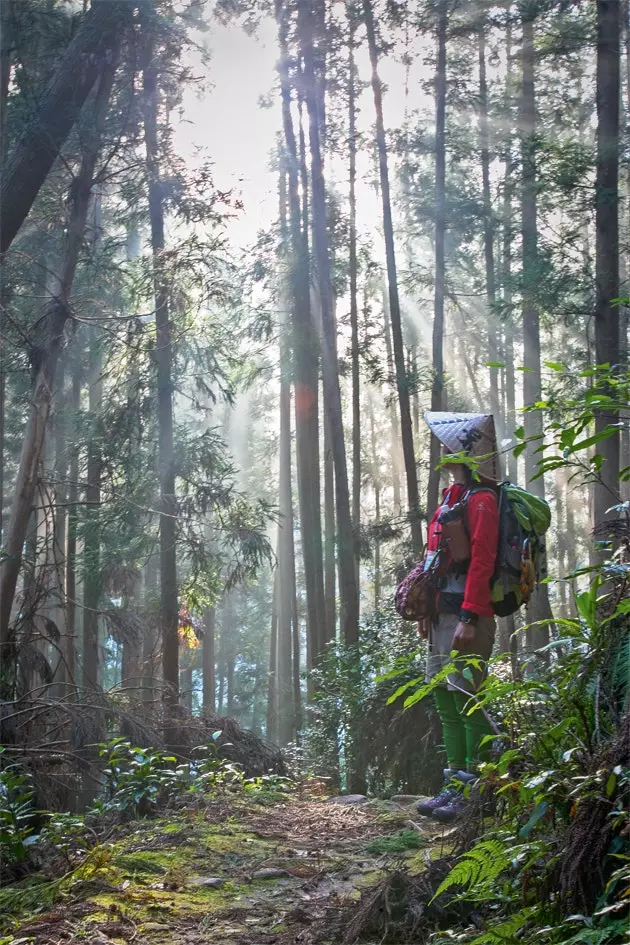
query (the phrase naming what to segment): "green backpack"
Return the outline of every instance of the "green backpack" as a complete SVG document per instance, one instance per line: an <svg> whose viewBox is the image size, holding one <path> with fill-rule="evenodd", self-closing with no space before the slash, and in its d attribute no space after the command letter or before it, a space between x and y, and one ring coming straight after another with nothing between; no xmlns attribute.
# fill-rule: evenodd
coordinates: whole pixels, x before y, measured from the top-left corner
<svg viewBox="0 0 630 945"><path fill-rule="evenodd" d="M498 486L499 530L496 561L492 579L491 598L494 611L497 616L504 617L511 615L528 602L535 587L546 575L546 553L544 535L550 526L551 514L548 502L509 482L505 481ZM470 491L480 491L488 487L481 487ZM487 489L497 495L497 489Z"/></svg>

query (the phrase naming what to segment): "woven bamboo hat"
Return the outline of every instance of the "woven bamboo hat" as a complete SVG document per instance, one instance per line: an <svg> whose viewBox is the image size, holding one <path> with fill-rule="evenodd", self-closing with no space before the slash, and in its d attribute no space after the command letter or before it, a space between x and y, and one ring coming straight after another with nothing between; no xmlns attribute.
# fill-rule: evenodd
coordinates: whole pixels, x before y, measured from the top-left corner
<svg viewBox="0 0 630 945"><path fill-rule="evenodd" d="M484 456L476 470L482 477L496 481L500 479L498 449L493 415L429 411L425 413L425 421L436 438L453 454L465 452L472 457Z"/></svg>

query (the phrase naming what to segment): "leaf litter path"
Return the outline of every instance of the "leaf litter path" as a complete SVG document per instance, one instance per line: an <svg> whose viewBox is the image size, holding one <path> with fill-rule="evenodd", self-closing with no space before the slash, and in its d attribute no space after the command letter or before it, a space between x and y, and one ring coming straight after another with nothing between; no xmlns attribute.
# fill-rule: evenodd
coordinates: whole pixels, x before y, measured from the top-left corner
<svg viewBox="0 0 630 945"><path fill-rule="evenodd" d="M279 945L339 942L332 919L389 870L404 865L414 872L423 870L431 859L443 854L446 838L437 825L409 821L411 808L375 801L359 806L293 798L265 806L238 797L208 801L202 809L188 808L169 813L168 817L126 825L89 853L83 865L72 874L72 880L47 909L22 920L7 938L0 937L0 945L72 945L79 942L101 945ZM326 933L330 919L331 939Z"/></svg>

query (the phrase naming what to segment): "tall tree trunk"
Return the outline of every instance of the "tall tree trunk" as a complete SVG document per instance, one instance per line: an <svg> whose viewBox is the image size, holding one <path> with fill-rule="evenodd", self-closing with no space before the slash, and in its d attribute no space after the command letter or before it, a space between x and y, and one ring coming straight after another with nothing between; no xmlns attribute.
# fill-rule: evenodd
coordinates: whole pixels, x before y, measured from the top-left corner
<svg viewBox="0 0 630 945"><path fill-rule="evenodd" d="M233 718L234 714L235 688L234 684L235 670L235 657L233 651L229 650L226 665L226 710L228 717Z"/></svg>
<svg viewBox="0 0 630 945"><path fill-rule="evenodd" d="M0 181L3 174L7 151L7 136L8 96L11 78L13 37L10 24L14 11L14 0L5 0L0 6ZM5 336L4 321L4 312L8 305L11 292L3 270L3 262L0 258L0 545L4 545L4 475L5 461L4 452L5 430L5 403L6 381L4 340Z"/></svg>
<svg viewBox="0 0 630 945"><path fill-rule="evenodd" d="M155 685L157 677L157 659L160 646L160 638L159 629L155 627L154 614L150 614L152 618L150 625L146 628L142 643L142 670L143 674L142 689L142 700L144 712L148 714L155 711ZM157 598L159 579L159 562L157 553L152 552L149 556L145 566L145 577L144 582L146 602L150 604Z"/></svg>
<svg viewBox="0 0 630 945"><path fill-rule="evenodd" d="M323 432L324 502L324 583L325 605L325 642L336 639L336 553L334 475L334 464L331 441L330 424L326 413L323 419Z"/></svg>
<svg viewBox="0 0 630 945"><path fill-rule="evenodd" d="M92 127L86 141L80 169L74 183L73 202L67 231L65 251L59 283L59 295L48 304L37 339L37 360L33 362L33 376L29 416L23 442L4 550L6 554L0 566L0 648L7 647L0 655L0 660L10 655L11 642L10 619L22 557L22 551L30 517L53 393L58 360L62 345L65 325L70 313L69 301L85 229L95 168L100 145L102 124L110 97L116 63L115 55L101 76L94 104Z"/></svg>
<svg viewBox="0 0 630 945"><path fill-rule="evenodd" d="M402 510L401 495L401 474L399 445L401 440L399 423L394 401L388 396L388 408L391 436L391 467L393 494L394 515L399 516ZM388 377L394 378L395 376L389 316L389 302L387 292L383 289L384 336L388 373Z"/></svg>
<svg viewBox="0 0 630 945"><path fill-rule="evenodd" d="M537 299L539 273L537 211L536 103L535 99L534 66L535 57L533 13L527 12L522 21L523 36L522 51L522 91L520 107L522 166L521 209L522 219L522 304L524 356L523 401L525 406L534 404L542 400L541 383L541 355L539 313ZM540 454L535 452L542 443L543 421L541 411L526 411L524 421L526 438L536 438L528 444L525 454L526 485L536 494L544 498L544 477L533 480ZM528 609L528 620L535 621L548 619L552 616L548 598L547 585L542 584L534 591ZM536 649L549 643L549 625L530 628L527 634L528 649Z"/></svg>
<svg viewBox="0 0 630 945"><path fill-rule="evenodd" d="M273 743L277 743L278 737L278 697L277 674L278 650L278 614L279 578L277 567L274 574L272 605L268 679L267 700L266 735L267 740ZM222 643L223 641L223 625L222 627Z"/></svg>
<svg viewBox="0 0 630 945"><path fill-rule="evenodd" d="M625 229L625 246L620 258L620 295L626 299L630 293L630 163L627 163L623 177L625 196L625 211L622 229ZM622 32L624 40L622 52L625 69L626 99L624 113L620 120L626 140L630 139L630 0L623 0L622 7L623 28ZM620 336L622 369L627 371L630 363L630 306L624 305L622 312L621 329ZM621 410L621 418L625 421L621 431L620 454L620 468L626 468L630 463L630 410ZM630 501L630 480L619 483L622 501ZM624 264L625 278L621 277L622 259Z"/></svg>
<svg viewBox="0 0 630 945"><path fill-rule="evenodd" d="M409 390L405 361L396 265L390 192L388 162L383 113L382 88L378 72L378 53L372 4L371 0L363 0L363 12L367 35L372 73L372 85L376 117L376 139L379 161L379 174L383 211L383 225L386 253L389 295L389 304L401 424L401 431L407 486L407 497L414 551L419 555L422 551L423 543L419 506L418 482L413 435Z"/></svg>
<svg viewBox="0 0 630 945"><path fill-rule="evenodd" d="M503 230L502 250L503 254L503 300L505 313L505 420L504 429L511 440L516 426L516 387L514 337L514 322L512 282L513 205L514 186L513 181L514 172L511 141L507 140L506 146L504 181ZM506 76L505 109L508 116L511 111L512 51L511 0L507 0L506 7L507 16L506 37ZM513 483L517 483L517 460L510 449L507 454L506 465L506 477Z"/></svg>
<svg viewBox="0 0 630 945"><path fill-rule="evenodd" d="M288 331L286 325L281 335L280 370L280 406L279 505L280 518L278 528L277 658L278 726L278 741L281 747L290 742L295 732L293 700L292 630L294 611L294 589L291 571L293 516L291 481L291 421L290 352L287 342Z"/></svg>
<svg viewBox="0 0 630 945"><path fill-rule="evenodd" d="M564 505L566 513L566 528L567 536L576 536L576 524L575 517L576 497L575 492L571 487L569 483L569 477L566 473L564 485ZM573 540L567 541L567 569L568 573L572 573L577 566L577 543ZM577 618L577 609L575 597L575 587L573 583L570 587L568 600L569 618Z"/></svg>
<svg viewBox="0 0 630 945"><path fill-rule="evenodd" d="M167 741L171 748L176 747L177 729L175 722L179 697L178 589L177 584L176 514L175 476L173 448L173 350L170 319L168 278L165 268L164 212L159 163L157 82L157 64L153 42L149 41L143 73L145 146L149 188L149 212L150 216L156 327L155 358L157 373L158 449L160 491L160 620L162 628L162 667Z"/></svg>
<svg viewBox="0 0 630 945"><path fill-rule="evenodd" d="M204 632L202 648L203 672L202 707L203 714L214 716L216 711L215 698L215 640L216 610L214 606L206 608L204 615Z"/></svg>
<svg viewBox="0 0 630 945"><path fill-rule="evenodd" d="M291 534L291 557L293 594L292 599L293 608L292 621L292 649L293 693L295 736L296 742L300 742L303 723L301 676L301 661L300 628L297 593L295 566L295 552L293 534Z"/></svg>
<svg viewBox="0 0 630 945"><path fill-rule="evenodd" d="M301 536L306 588L308 653L309 667L316 662L323 647L325 622L322 538L320 508L320 484L318 398L318 373L319 349L311 314L309 280L308 227L300 199L300 168L305 172L305 161L299 161L291 111L291 91L287 42L288 13L282 0L277 0L275 9L279 33L280 60L279 65L283 126L287 163L290 238L290 279L292 299L292 334L294 369L296 444ZM308 194L307 182L303 177L302 194L305 208Z"/></svg>
<svg viewBox="0 0 630 945"><path fill-rule="evenodd" d="M478 30L479 85L479 116L480 148L484 213L484 247L487 307L487 342L488 360L492 363L498 362L498 341L499 327L496 321L496 303L493 212L490 185L490 148L487 81L486 72L486 23L483 15ZM503 417L500 409L498 384L499 372L498 367L490 367L490 408L497 426L500 442L503 438Z"/></svg>
<svg viewBox="0 0 630 945"><path fill-rule="evenodd" d="M444 409L444 379L443 354L445 279L445 233L446 197L445 193L446 151L445 119L446 113L446 56L447 0L439 0L437 28L436 115L435 198L435 291L432 348L433 381L431 395L431 410L438 411ZM440 444L436 437L431 433L427 514L430 519L437 506L440 474L437 468L440 457Z"/></svg>
<svg viewBox="0 0 630 945"><path fill-rule="evenodd" d="M375 518L376 534L374 540L374 608L377 612L380 606L381 590L381 570L380 537L378 531L381 521L380 509L381 495L381 481L377 446L376 427L375 422L373 400L370 392L368 396L368 404L370 428L370 439L372 458L372 480L374 492Z"/></svg>
<svg viewBox="0 0 630 945"><path fill-rule="evenodd" d="M96 689L99 684L98 657L99 651L99 614L102 589L101 556L101 484L102 460L97 423L88 446L87 479L85 494L84 557L83 579L84 591L83 624L83 690ZM92 419L97 418L102 410L103 388L103 359L99 341L93 337L90 345L89 412Z"/></svg>
<svg viewBox="0 0 630 945"><path fill-rule="evenodd" d="M40 100L35 119L26 124L24 132L4 165L0 193L0 204L2 211L0 222L0 254L4 254L10 246L31 208L37 195L98 78L110 72L112 63L116 62L122 38L126 29L132 24L136 3L129 0L95 0L65 52Z"/></svg>
<svg viewBox="0 0 630 945"><path fill-rule="evenodd" d="M280 347L281 391L280 395L281 415L281 438L280 451L281 473L280 493L286 506L285 511L286 517L284 538L286 559L283 563L285 573L283 578L284 584L282 591L287 595L287 605L290 612L290 638L289 642L293 708L291 737L298 741L302 726L302 704L300 670L300 633L298 612L294 536L294 517L292 479L291 420L291 375L292 365L289 317L283 316L281 325L282 333ZM282 246L287 247L290 241L290 231L287 214L288 193L286 163L282 167L280 186L280 223Z"/></svg>
<svg viewBox="0 0 630 945"><path fill-rule="evenodd" d="M597 118L596 227L596 284L595 343L597 364L608 364L615 370L620 361L618 300L619 295L618 176L619 172L620 6L618 0L597 0ZM615 434L597 443L597 451L604 459L601 470L601 480L594 488L594 512L595 526L604 521L607 509L619 501L619 476L620 453L619 434ZM596 432L601 432L607 425L618 421L618 410L608 409L597 413L595 424Z"/></svg>
<svg viewBox="0 0 630 945"><path fill-rule="evenodd" d="M76 688L77 598L77 547L79 484L79 447L77 443L77 418L80 407L81 389L81 362L75 350L72 365L72 375L70 399L70 408L72 416L71 436L72 440L69 467L67 534L66 587L66 638L65 655L68 678Z"/></svg>
<svg viewBox="0 0 630 945"><path fill-rule="evenodd" d="M347 468L336 345L336 329L334 315L326 209L326 195L319 135L319 104L316 98L316 87L313 59L313 23L311 11L305 7L302 18L301 42L305 70L307 111L309 118L309 138L311 157L311 180L313 227L322 317L322 363L325 407L330 425L332 451L334 460L337 527L341 629L345 643L352 646L358 643L358 591L355 572L355 552L350 507Z"/></svg>
<svg viewBox="0 0 630 945"><path fill-rule="evenodd" d="M142 420L139 406L135 401L142 384L140 377L140 368L133 352L137 326L132 320L127 328L127 344L130 352L128 372L126 380L127 390L127 407L130 419L130 426L128 444L128 454L131 458L141 448L142 432ZM128 689L128 698L134 703L138 702L142 693L141 652L142 641L135 635L129 635L123 640L121 680L122 685ZM126 260L132 263L140 256L140 237L137 228L129 228L127 232L126 247ZM127 605L134 606L136 610L140 607L139 590L141 577L139 574L134 581L134 588Z"/></svg>
<svg viewBox="0 0 630 945"><path fill-rule="evenodd" d="M354 57L355 35L355 21L352 11L348 11L350 29L348 71L349 75L349 142L349 263L352 384L352 521L355 537L356 571L357 588L359 586L360 566L359 551L361 492L361 423L359 349L357 278L358 274L357 253L356 196L356 162L357 144L356 113L356 71Z"/></svg>
<svg viewBox="0 0 630 945"><path fill-rule="evenodd" d="M67 662L68 644L66 616L67 612L66 570L67 565L68 499L68 390L64 389L64 381L60 380L54 420L55 457L54 518L53 545L54 585L54 613L53 620L59 632L59 657L55 679L61 699L67 695L67 686L73 682L69 675ZM67 372L63 363L61 372L62 378Z"/></svg>

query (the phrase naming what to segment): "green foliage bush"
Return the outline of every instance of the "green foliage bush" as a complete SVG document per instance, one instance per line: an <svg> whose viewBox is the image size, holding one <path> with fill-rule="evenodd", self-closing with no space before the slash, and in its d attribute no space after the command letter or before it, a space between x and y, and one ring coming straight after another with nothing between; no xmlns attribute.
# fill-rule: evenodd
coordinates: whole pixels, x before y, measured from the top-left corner
<svg viewBox="0 0 630 945"><path fill-rule="evenodd" d="M29 774L19 765L14 763L4 763L5 750L0 745L0 868L12 868L25 861L35 840L33 798L34 792Z"/></svg>
<svg viewBox="0 0 630 945"><path fill-rule="evenodd" d="M332 777L332 788L347 787L353 770L359 772L369 793L381 796L397 792L429 793L441 783L444 764L441 753L435 751L439 730L433 706L427 702L418 705L412 711L404 712L402 706L389 704L389 698L403 679L409 681L424 674L425 650L414 626L401 620L391 607L365 616L362 621L360 653L335 642L328 645L323 658L313 673L314 699L306 736L307 755L302 764L312 773ZM396 669L396 678L390 678L388 672Z"/></svg>
<svg viewBox="0 0 630 945"><path fill-rule="evenodd" d="M556 944L626 942L630 911L630 726L627 719L619 726L620 713L627 704L627 692L620 692L617 675L609 672L609 653L630 637L629 603L596 576L588 590L576 595L577 619L556 619L557 635L548 648L549 663L540 674L513 681L490 675L479 693L479 699L501 723L508 746L496 760L483 766L480 790L492 792L498 802L495 823L486 822L482 839L461 856L436 893L436 898L447 893L485 912L488 926L481 936L471 930L461 938L476 945L514 941Z"/></svg>

